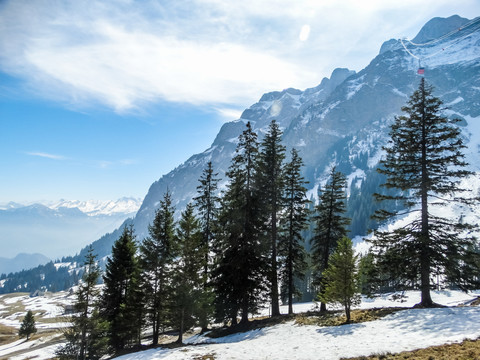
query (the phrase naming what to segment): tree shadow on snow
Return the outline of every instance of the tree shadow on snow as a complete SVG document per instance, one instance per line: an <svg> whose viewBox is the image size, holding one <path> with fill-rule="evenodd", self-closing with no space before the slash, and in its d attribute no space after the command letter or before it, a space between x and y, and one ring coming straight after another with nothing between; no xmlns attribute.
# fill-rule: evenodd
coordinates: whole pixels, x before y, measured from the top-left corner
<svg viewBox="0 0 480 360"><path fill-rule="evenodd" d="M354 323L352 324L347 324L336 326L322 327L316 330L320 334L329 335L335 337L347 335L352 335L358 330L365 327L365 323Z"/></svg>

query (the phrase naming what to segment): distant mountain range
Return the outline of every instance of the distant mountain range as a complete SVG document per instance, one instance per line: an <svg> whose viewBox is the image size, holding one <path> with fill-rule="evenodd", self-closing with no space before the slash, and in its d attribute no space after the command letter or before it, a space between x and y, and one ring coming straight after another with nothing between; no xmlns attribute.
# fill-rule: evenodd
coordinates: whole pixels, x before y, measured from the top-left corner
<svg viewBox="0 0 480 360"><path fill-rule="evenodd" d="M8 274L13 272L17 272L25 269L29 269L34 267L48 263L51 259L41 254L36 253L34 254L29 254L21 253L11 259L0 257L0 274Z"/></svg>
<svg viewBox="0 0 480 360"><path fill-rule="evenodd" d="M134 216L141 203L140 199L130 198L122 198L116 201L72 201L62 200L52 203L37 203L25 205L11 202L7 204L0 205L0 242L2 246L1 256L11 259L20 253L40 253L49 258L53 259L78 253L86 245L97 239L104 234L117 228L128 218ZM6 263L1 258L0 266Z"/></svg>
<svg viewBox="0 0 480 360"><path fill-rule="evenodd" d="M42 205L50 209L61 211L61 208L76 209L89 216L108 215L106 216L115 215L126 215L130 216L135 214L139 207L142 200L138 198L124 197L115 201L111 200L107 201L91 200L86 201L72 200L66 200L62 199L55 202L38 202L31 204L20 204L15 202L11 202L4 204L0 204L0 210L11 210L23 208L30 206Z"/></svg>

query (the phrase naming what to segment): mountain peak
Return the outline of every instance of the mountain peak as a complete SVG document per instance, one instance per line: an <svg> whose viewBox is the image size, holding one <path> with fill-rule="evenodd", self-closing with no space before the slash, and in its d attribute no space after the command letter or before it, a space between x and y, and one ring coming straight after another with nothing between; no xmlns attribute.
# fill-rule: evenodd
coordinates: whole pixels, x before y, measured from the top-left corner
<svg viewBox="0 0 480 360"><path fill-rule="evenodd" d="M424 43L440 37L460 27L469 22L469 19L463 18L457 15L454 15L447 18L436 17L427 22L421 29L412 42L417 43Z"/></svg>

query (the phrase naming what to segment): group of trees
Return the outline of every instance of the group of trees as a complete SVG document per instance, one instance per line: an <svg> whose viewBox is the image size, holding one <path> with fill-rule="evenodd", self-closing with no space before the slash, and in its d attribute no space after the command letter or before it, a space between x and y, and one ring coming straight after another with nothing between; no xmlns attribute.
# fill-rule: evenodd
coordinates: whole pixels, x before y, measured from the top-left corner
<svg viewBox="0 0 480 360"><path fill-rule="evenodd" d="M287 158L279 125L273 120L260 143L249 122L239 139L236 151L226 175L229 181L220 196L217 175L209 162L199 181L198 194L182 213L176 223L170 192L165 194L149 228L149 236L138 245L132 227L126 227L114 245L103 278L105 285L101 295L94 285L99 277L94 255L89 251L83 281L77 292L77 310L63 355L66 359L73 354L84 359L102 355L101 348L116 352L140 344L142 331L149 328L154 346L158 344L160 335L168 329L178 330L180 344L184 331L197 324L204 329L213 321L234 325L247 323L248 316L269 302L272 316L280 315L279 298L285 299L291 314L300 279L304 277L310 262L313 275L313 286L324 312L327 303L338 302L344 306L348 323L351 307L359 302L359 291L371 292L379 289L381 281L404 281L423 290L421 306L432 306L430 290L432 271L442 269L447 280L465 289L479 283L479 260L475 239L466 233L474 228L460 220L455 222L433 215L428 211L431 200L457 192L458 180L470 174L464 167L461 138L454 122L440 116L440 101L431 95L432 89L422 82L403 111L408 115L398 117L391 129L391 143L385 148L387 155L378 171L387 178L384 186L391 191L375 197L380 201L402 202L407 211L419 211L420 216L403 228L390 231L377 231L372 244L372 252L360 259L354 254L352 242L346 235L350 220L346 215L346 177L333 166L329 179L321 190L312 215L306 195L306 183L301 174L302 160L294 148ZM306 254L303 235L314 220L310 254ZM394 218L398 213L383 209L376 212L378 221Z"/></svg>

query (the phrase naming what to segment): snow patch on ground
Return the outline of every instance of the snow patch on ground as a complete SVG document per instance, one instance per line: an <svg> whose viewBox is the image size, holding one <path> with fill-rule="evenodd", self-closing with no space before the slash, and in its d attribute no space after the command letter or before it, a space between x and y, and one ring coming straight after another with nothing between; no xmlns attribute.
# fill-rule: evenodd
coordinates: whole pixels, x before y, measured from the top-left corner
<svg viewBox="0 0 480 360"><path fill-rule="evenodd" d="M392 314L376 321L332 327L325 327L297 325L293 322L214 339L202 336L191 337L188 341L192 346L169 350L151 350L119 357L125 360L144 360L153 359L176 360L199 357L214 353L215 360L234 359L338 359L342 357L363 356L375 353L408 351L420 348L454 342L459 342L467 338L473 339L480 336L478 324L480 320L480 307L459 307L457 308L427 309L409 309ZM457 304L463 297L456 292L434 292L434 300L446 300ZM389 307L397 305L386 296L363 304L377 308L381 301L386 302ZM299 307L313 307L312 303L296 305L295 310L299 311ZM412 293L410 302L417 301L416 294ZM468 295L469 300L474 296Z"/></svg>

